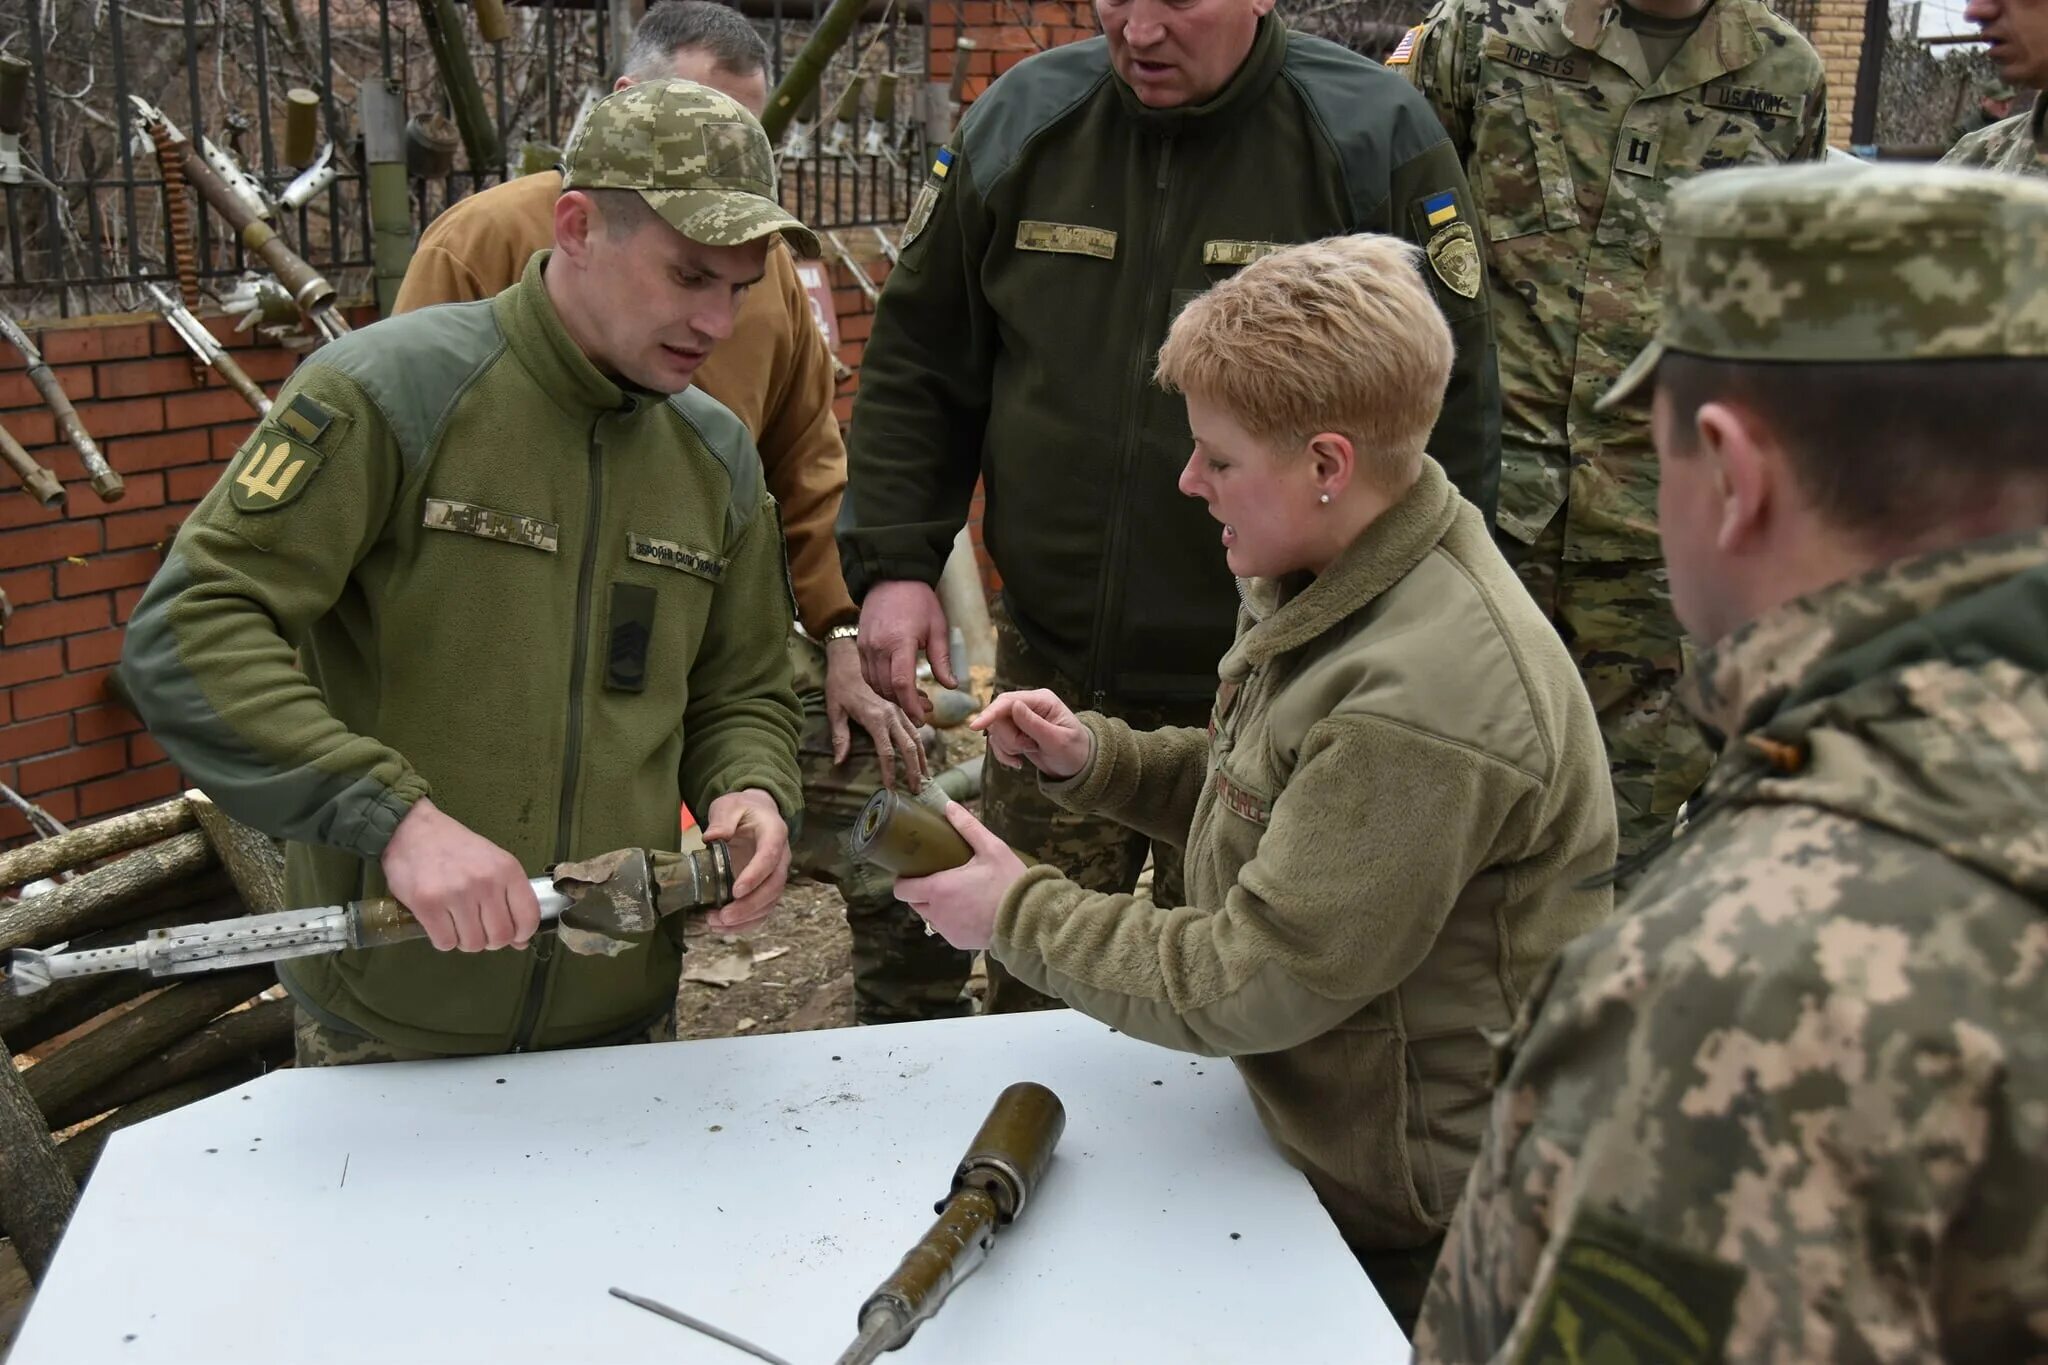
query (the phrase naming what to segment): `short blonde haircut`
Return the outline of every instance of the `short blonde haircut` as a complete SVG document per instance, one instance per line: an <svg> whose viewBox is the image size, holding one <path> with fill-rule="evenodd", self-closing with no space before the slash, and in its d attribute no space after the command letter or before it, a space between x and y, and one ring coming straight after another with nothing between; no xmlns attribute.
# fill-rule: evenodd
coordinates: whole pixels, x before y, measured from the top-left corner
<svg viewBox="0 0 2048 1365"><path fill-rule="evenodd" d="M1454 353L1452 335L1421 273L1421 252L1412 244L1384 235L1357 234L1287 248L1255 262L1190 302L1173 323L1157 358L1157 381L1170 390L1194 393L1220 406L1259 440L1292 451L1320 432L1341 433L1356 446L1363 475L1382 487L1412 480L1442 405Z"/></svg>

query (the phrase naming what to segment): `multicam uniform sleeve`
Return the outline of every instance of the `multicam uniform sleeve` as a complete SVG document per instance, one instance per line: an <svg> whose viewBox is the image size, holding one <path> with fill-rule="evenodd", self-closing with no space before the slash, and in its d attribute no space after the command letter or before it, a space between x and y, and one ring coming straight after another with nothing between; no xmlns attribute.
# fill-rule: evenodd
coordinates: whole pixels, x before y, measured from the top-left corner
<svg viewBox="0 0 2048 1365"><path fill-rule="evenodd" d="M1751 858L1723 847L1662 881L1669 899L1632 905L1615 923L1570 946L1493 1099L1490 1125L1417 1327L1420 1362L1639 1359L1817 1362L2040 1359L2048 1348L2048 1224L2039 1205L2048 1114L2034 1080L2048 1056L2038 1018L2048 933L2014 933L2011 918L1973 913L1992 898L1974 876L1824 812L1792 807L1757 818Z"/></svg>
<svg viewBox="0 0 2048 1365"><path fill-rule="evenodd" d="M768 792L786 819L802 808L796 749L802 714L792 686L787 642L793 611L782 535L772 499L764 495L756 514L739 531L692 666L684 718L685 747L680 772L683 797L693 810L704 811L717 796L751 788Z"/></svg>
<svg viewBox="0 0 2048 1365"><path fill-rule="evenodd" d="M955 535L966 521L988 417L996 348L996 322L978 276L993 231L959 135L936 159L907 223L901 258L886 282L863 356L848 445L849 482L840 517L839 538L846 584L857 601L879 580L914 580L936 585Z"/></svg>
<svg viewBox="0 0 2048 1365"><path fill-rule="evenodd" d="M128 624L121 676L148 730L193 782L236 818L275 836L377 856L427 784L402 755L371 737L353 733L331 714L318 689L297 666L296 653L308 630L342 599L354 569L375 542L398 492L402 457L377 408L341 372L319 365L317 357L301 366L215 486L190 515Z"/></svg>
<svg viewBox="0 0 2048 1365"><path fill-rule="evenodd" d="M1817 161L1826 157L1829 142L1828 94L1824 74L1816 83L1808 99L1802 116L1805 125L1791 159L1795 161Z"/></svg>
<svg viewBox="0 0 2048 1365"><path fill-rule="evenodd" d="M1463 8L1454 0L1439 0L1419 27L1411 54L1396 66L1424 96L1451 139L1460 163L1466 162L1471 155L1474 91L1467 77L1472 64L1466 63L1464 49L1468 24Z"/></svg>

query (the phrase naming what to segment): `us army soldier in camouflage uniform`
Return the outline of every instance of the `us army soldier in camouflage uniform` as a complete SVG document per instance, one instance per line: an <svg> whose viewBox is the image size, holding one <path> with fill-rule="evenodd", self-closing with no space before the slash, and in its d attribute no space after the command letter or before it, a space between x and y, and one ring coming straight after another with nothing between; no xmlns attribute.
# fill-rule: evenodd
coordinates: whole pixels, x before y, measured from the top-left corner
<svg viewBox="0 0 2048 1365"><path fill-rule="evenodd" d="M660 1035L674 1007L680 964L680 925L613 957L557 952L526 880L549 865L625 846L677 848L679 803L703 813L705 837L731 839L736 897L711 923L735 929L771 911L789 866L786 819L798 809L797 710L784 643L792 612L778 520L747 428L691 382L780 235L814 255L817 238L775 203L772 151L757 121L731 98L683 80L652 80L601 100L567 151L551 250L533 258L519 283L492 299L393 317L322 348L298 368L221 480L186 522L128 626L123 671L142 718L193 781L238 818L285 839L291 903L321 905L389 891L419 919L431 942L294 959L278 969L301 1014L299 1060L311 1063L584 1046Z"/></svg>
<svg viewBox="0 0 2048 1365"><path fill-rule="evenodd" d="M1965 12L1992 45L1989 53L2002 78L2041 91L2048 88L2048 0L1970 0ZM2012 173L2048 176L2048 96L2037 94L2032 107L1966 137L1942 159L1945 164L1980 167Z"/></svg>
<svg viewBox="0 0 2048 1365"><path fill-rule="evenodd" d="M1487 1134L1426 1303L1416 1343L1421 1361L2039 1361L2048 1351L2048 537L2048 183L1945 169L1829 166L1709 176L1675 194L1666 226L1666 316L1658 337L1616 392L1654 390L1665 546L1680 620L1708 649L1686 684L1689 704L1726 744L1678 842L1652 866L1619 916L1565 949L1508 1040Z"/></svg>
<svg viewBox="0 0 2048 1365"><path fill-rule="evenodd" d="M1827 143L1822 63L1808 42L1759 0L1441 0L1389 60L1426 94L1459 151L1483 219L1501 371L1502 476L1497 523L1525 581L1572 648L1599 714L1613 773L1625 855L1661 830L1704 773L1705 755L1686 724L1665 712L1680 669L1680 642L1656 537L1657 470L1642 408L1595 413L1593 404L1655 328L1660 222L1668 193L1686 178L1717 167L1819 158Z"/></svg>

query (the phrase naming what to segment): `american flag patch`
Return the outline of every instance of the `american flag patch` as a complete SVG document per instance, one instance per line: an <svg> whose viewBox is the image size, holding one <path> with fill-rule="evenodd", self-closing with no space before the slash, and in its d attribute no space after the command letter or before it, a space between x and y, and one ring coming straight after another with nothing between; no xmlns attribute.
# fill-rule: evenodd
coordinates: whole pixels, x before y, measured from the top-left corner
<svg viewBox="0 0 2048 1365"><path fill-rule="evenodd" d="M1406 64L1411 61L1416 44L1423 30L1423 26L1419 25L1407 30L1394 50L1386 59L1384 64L1389 65Z"/></svg>

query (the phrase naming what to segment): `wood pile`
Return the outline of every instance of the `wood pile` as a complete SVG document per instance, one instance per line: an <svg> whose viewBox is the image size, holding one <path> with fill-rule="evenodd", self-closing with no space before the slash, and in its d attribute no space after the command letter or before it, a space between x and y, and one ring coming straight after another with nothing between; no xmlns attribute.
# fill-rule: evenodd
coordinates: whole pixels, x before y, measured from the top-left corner
<svg viewBox="0 0 2048 1365"><path fill-rule="evenodd" d="M83 1184L109 1136L123 1127L229 1088L291 1059L292 1011L268 965L190 976L166 984L138 971L65 980L27 997L0 994L0 1234L0 1266L17 1257L29 1280L39 1282ZM86 947L135 941L154 929L284 909L282 854L274 841L232 820L198 792L0 852L0 949Z"/></svg>

